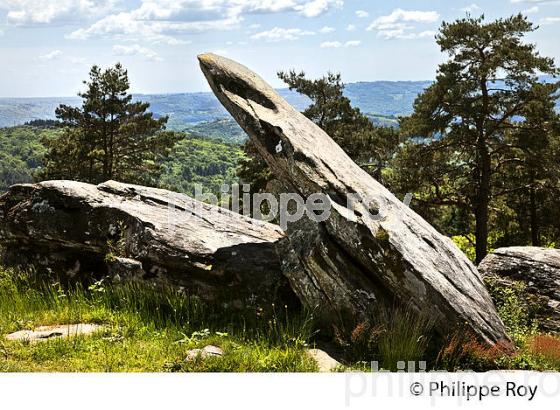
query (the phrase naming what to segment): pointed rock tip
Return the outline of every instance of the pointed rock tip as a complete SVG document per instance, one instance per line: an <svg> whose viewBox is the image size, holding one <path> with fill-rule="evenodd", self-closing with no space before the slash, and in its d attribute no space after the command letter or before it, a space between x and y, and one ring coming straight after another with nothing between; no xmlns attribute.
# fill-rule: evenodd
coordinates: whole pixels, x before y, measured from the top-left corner
<svg viewBox="0 0 560 410"><path fill-rule="evenodd" d="M204 62L206 63L214 61L216 57L219 57L216 54L212 53L201 53L203 54L199 54L197 57L200 62Z"/></svg>

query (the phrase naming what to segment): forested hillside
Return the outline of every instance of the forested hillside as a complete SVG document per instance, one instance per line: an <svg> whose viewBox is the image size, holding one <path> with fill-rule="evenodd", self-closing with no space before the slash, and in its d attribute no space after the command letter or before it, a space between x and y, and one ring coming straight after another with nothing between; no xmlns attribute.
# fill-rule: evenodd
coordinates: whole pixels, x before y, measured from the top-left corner
<svg viewBox="0 0 560 410"><path fill-rule="evenodd" d="M58 129L48 126L44 127L28 126L20 126L18 127L6 128L0 129L0 192L4 191L12 184L32 181L34 172L40 167L43 156L46 150L41 141L44 138L48 138L59 132Z"/></svg>
<svg viewBox="0 0 560 410"><path fill-rule="evenodd" d="M218 192L220 185L226 183L230 184L236 181L235 170L238 161L243 155L240 145L223 142L218 139L228 140L237 138L211 131L208 133L213 139L206 139L196 135L189 135L178 143L170 156L164 163L164 170L157 185L176 191L194 195L194 188L196 184L202 185L206 191ZM33 177L42 164L42 159L46 151L41 141L52 137L60 133L61 129L48 125L26 125L0 129L0 192L4 192L11 185L18 183L24 183L33 181ZM204 133L204 126L200 125L196 130L200 133ZM210 124L209 129L215 129L216 124Z"/></svg>

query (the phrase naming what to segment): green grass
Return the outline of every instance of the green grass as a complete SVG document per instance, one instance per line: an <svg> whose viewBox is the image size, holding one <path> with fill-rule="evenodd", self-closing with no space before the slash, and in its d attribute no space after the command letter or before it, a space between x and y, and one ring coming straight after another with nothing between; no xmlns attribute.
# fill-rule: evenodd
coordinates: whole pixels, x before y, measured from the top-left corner
<svg viewBox="0 0 560 410"><path fill-rule="evenodd" d="M179 291L159 288L135 282L118 285L95 284L87 289L77 286L67 289L58 284L31 280L29 275L11 270L0 269L0 335L41 325L80 323L104 324L104 330L94 335L54 339L33 343L7 340L0 336L0 372L163 372L167 371L266 372L296 372L317 371L316 364L305 353L305 348L312 335L311 318L307 315L290 317L282 308L280 313L273 306L257 311L249 309L243 312L210 309L198 300ZM202 347L209 344L217 345L225 351L223 358L200 359L187 363L183 360L190 349Z"/></svg>
<svg viewBox="0 0 560 410"><path fill-rule="evenodd" d="M110 285L101 281L85 288L79 285L64 287L58 283L35 279L33 275L0 268L0 372L299 372L318 371L317 364L307 356L305 348L314 346L314 325L311 314L291 314L286 308L272 305L247 307L242 312L208 306L196 298L176 290L156 287L144 282L130 282ZM432 325L427 318L418 317L405 307L376 314L372 321L359 324L348 340L339 341L346 351L346 365L338 370L370 371L370 360L377 360L383 369L396 370L396 362L406 360L428 360L428 369L485 371L495 369L560 370L560 338L538 333L517 292L510 292L494 284L489 287L516 346L516 350L507 352L499 346L487 348L465 334L451 339L436 358L429 359L430 340L427 336ZM43 325L93 323L103 325L103 330L93 335L53 339L35 343L7 340L2 335ZM225 351L222 357L198 358L188 363L184 360L189 350L215 344Z"/></svg>

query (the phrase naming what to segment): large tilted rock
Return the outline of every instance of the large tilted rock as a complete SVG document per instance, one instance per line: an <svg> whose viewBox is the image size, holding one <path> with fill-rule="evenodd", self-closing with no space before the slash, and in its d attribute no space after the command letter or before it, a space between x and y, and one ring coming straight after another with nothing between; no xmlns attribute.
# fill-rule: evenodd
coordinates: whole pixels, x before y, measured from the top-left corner
<svg viewBox="0 0 560 410"><path fill-rule="evenodd" d="M504 286L512 286L515 281L524 283L529 302L535 307L538 324L544 330L560 332L560 249L551 249L535 247L509 247L507 248L499 248L485 258L479 265L480 272L485 276L496 279Z"/></svg>
<svg viewBox="0 0 560 410"><path fill-rule="evenodd" d="M352 326L378 306L391 308L397 302L409 302L415 309L433 318L438 332L444 334L458 327L465 327L490 344L507 337L503 324L477 270L451 241L443 236L352 161L326 133L293 108L256 74L238 63L216 55L207 54L199 56L201 68L216 96L248 134L275 175L289 191L307 198L316 192L328 195L332 209L328 220L318 223L305 218L289 225L289 238L295 253L285 259L285 271L295 292L304 303L338 326ZM365 200L351 209L348 205L350 193Z"/></svg>
<svg viewBox="0 0 560 410"><path fill-rule="evenodd" d="M121 276L131 275L187 288L207 300L223 299L239 305L244 303L244 299L264 295L269 299L278 288L289 287L281 272L281 264L277 251L277 244L285 236L278 227L196 201L188 196L163 190L119 183L110 181L99 186L69 181L50 181L37 184L16 185L0 198L0 244L7 249L6 258L13 264L32 265L48 268L55 272L66 272L69 276L97 274L102 273Z"/></svg>

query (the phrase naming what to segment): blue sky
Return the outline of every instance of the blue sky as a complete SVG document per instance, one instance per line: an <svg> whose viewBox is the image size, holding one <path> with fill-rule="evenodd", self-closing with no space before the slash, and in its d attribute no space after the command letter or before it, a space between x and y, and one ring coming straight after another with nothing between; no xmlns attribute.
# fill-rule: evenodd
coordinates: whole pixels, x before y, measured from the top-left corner
<svg viewBox="0 0 560 410"><path fill-rule="evenodd" d="M276 70L293 68L305 70L310 76L320 76L329 70L341 72L345 82L384 80L431 80L442 57L433 37L442 21L449 21L464 16L467 11L476 16L483 13L490 19L508 16L523 10L541 28L527 39L538 44L541 54L553 57L560 63L560 0L499 0L433 1L294 0L0 0L0 97L70 96L79 91L90 67L93 63L106 66L120 60L129 70L133 93L156 93L204 91L209 90L197 65L196 54L212 51L235 59L251 67L276 86L282 85L275 77Z"/></svg>

